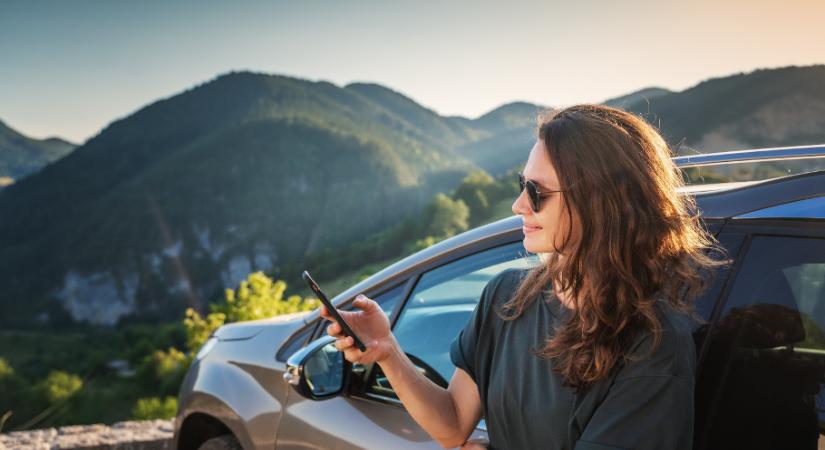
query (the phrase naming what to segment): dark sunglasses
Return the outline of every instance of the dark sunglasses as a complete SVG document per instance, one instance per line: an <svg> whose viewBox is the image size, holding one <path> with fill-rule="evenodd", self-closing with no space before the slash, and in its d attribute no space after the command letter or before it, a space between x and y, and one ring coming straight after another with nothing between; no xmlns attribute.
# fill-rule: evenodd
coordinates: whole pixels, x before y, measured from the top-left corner
<svg viewBox="0 0 825 450"><path fill-rule="evenodd" d="M540 191L534 181L525 179L522 173L518 173L518 178L520 189L520 193L526 189L532 210L537 213L540 209L542 200L557 192L563 192L563 190L547 191Z"/></svg>

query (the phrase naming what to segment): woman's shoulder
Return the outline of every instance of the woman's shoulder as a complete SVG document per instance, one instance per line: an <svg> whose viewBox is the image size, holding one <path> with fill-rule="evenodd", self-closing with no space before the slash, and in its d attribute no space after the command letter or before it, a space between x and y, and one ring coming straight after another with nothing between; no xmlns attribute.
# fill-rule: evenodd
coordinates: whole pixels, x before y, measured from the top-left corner
<svg viewBox="0 0 825 450"><path fill-rule="evenodd" d="M627 378L645 376L673 376L682 377L692 380L695 375L696 359L696 351L691 318L688 314L677 310L665 301L660 299L656 305L661 331L659 344L655 347L653 332L644 332L637 337L628 352L630 359L622 368L618 378Z"/></svg>
<svg viewBox="0 0 825 450"><path fill-rule="evenodd" d="M525 268L510 268L499 273L489 280L484 290L483 300L491 304L501 304L507 302L518 287L521 282L530 270Z"/></svg>

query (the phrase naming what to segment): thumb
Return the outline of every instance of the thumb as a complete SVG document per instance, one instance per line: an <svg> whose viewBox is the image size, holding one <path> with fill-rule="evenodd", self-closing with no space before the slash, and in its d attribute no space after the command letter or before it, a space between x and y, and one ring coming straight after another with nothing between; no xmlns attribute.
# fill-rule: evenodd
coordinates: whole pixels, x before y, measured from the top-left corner
<svg viewBox="0 0 825 450"><path fill-rule="evenodd" d="M379 308L376 302L368 298L362 294L359 294L353 302L353 306L361 310L365 313L369 313L373 312Z"/></svg>

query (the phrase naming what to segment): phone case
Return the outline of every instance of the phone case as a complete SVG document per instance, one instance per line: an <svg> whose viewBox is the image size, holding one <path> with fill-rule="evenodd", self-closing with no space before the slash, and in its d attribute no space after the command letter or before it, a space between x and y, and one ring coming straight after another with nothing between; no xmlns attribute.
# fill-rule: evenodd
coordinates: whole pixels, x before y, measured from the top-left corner
<svg viewBox="0 0 825 450"><path fill-rule="evenodd" d="M367 350L366 346L360 338L356 335L345 321L331 302L321 290L317 284L312 278L307 271L302 271L302 277L311 289L318 297L321 302L325 305L327 309L333 317L339 324L343 330L343 334L347 336L352 336L356 347L363 352Z"/></svg>

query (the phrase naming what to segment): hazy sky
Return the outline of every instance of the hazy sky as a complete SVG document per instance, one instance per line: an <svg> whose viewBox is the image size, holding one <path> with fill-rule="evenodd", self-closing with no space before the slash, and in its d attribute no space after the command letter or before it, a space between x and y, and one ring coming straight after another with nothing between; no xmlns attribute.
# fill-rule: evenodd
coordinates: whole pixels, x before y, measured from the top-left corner
<svg viewBox="0 0 825 450"><path fill-rule="evenodd" d="M24 134L39 138L56 135L81 143L108 123L162 97L169 96L231 70L249 69L345 84L354 81L372 81L395 89L441 114L475 117L505 102L522 100L554 106L605 99L653 85L680 91L706 79L760 68L825 63L825 0L669 1L423 1L329 1L297 0L288 2L134 1L1 1L0 6L0 119Z"/></svg>

